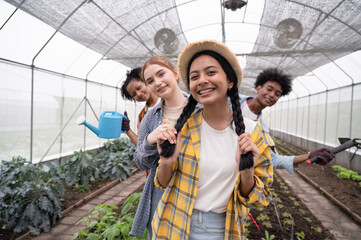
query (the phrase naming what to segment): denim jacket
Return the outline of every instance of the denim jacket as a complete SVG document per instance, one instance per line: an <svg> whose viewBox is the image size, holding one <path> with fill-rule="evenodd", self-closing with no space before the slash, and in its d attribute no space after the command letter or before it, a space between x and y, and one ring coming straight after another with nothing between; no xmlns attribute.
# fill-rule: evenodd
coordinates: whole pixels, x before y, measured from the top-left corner
<svg viewBox="0 0 361 240"><path fill-rule="evenodd" d="M295 156L285 156L279 155L274 145L272 149L271 147L271 154L272 164L274 169L285 169L291 174L293 174L294 170L293 171L294 167L298 167L298 164L293 165L293 163ZM263 129L268 133L269 133L269 129L267 125L263 122L262 117L262 111L259 115L257 120L261 123ZM247 100L247 99L251 98L251 97L239 94L240 102L241 107ZM248 117L250 116L246 116L244 117Z"/></svg>
<svg viewBox="0 0 361 240"><path fill-rule="evenodd" d="M134 154L134 160L137 166L141 170L150 170L145 183L131 230L130 235L141 237L149 221L151 221L151 208L152 194L154 186L154 178L159 159L159 155L156 144L153 145L148 143L146 139L149 134L160 125L162 124L162 107L163 101L161 101L157 104L145 115L140 124L138 135L138 142L136 150ZM153 197L153 201L158 201L161 199L154 199Z"/></svg>

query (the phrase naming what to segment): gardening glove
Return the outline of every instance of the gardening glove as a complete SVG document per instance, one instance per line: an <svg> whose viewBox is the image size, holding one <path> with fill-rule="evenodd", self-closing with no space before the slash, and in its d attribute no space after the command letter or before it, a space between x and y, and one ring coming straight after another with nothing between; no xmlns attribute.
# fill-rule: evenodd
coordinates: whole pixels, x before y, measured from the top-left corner
<svg viewBox="0 0 361 240"><path fill-rule="evenodd" d="M126 131L130 130L130 121L129 119L126 111L124 111L124 114L125 118L123 118L122 125L122 131Z"/></svg>
<svg viewBox="0 0 361 240"><path fill-rule="evenodd" d="M335 158L335 154L331 153L331 152L329 148L321 148L319 149L314 151L309 154L309 159L313 159L311 158L317 157L317 161L315 161L315 163L321 165L325 165L329 163L329 162Z"/></svg>

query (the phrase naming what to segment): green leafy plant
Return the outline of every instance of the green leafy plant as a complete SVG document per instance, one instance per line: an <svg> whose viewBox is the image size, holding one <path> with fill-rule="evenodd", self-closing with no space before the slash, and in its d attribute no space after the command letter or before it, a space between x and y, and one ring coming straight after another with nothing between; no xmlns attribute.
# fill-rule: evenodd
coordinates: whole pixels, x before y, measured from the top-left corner
<svg viewBox="0 0 361 240"><path fill-rule="evenodd" d="M305 210L301 209L299 209L299 212L304 215L306 212Z"/></svg>
<svg viewBox="0 0 361 240"><path fill-rule="evenodd" d="M304 240L305 238L305 233L303 231L295 233L297 240Z"/></svg>
<svg viewBox="0 0 361 240"><path fill-rule="evenodd" d="M118 179L125 180L131 173L131 171L136 167L133 160L133 156L135 151L135 147L133 143L127 138L120 138L110 142L104 143L103 151L98 154L96 158L99 163L102 176L112 179Z"/></svg>
<svg viewBox="0 0 361 240"><path fill-rule="evenodd" d="M79 192L85 192L90 191L90 188L87 186L76 184L74 187L74 191Z"/></svg>
<svg viewBox="0 0 361 240"><path fill-rule="evenodd" d="M129 155L129 158L132 158L133 154L134 154L135 148L134 144L131 142L129 138L120 138L104 143L103 150L110 152L116 152L120 151L124 152Z"/></svg>
<svg viewBox="0 0 361 240"><path fill-rule="evenodd" d="M352 174L351 179L355 181L359 181L360 183L361 179L361 175L353 175Z"/></svg>
<svg viewBox="0 0 361 240"><path fill-rule="evenodd" d="M262 240L272 240L276 237L272 234L271 236L268 232L269 231L265 231L265 237L267 238L263 238L262 236Z"/></svg>
<svg viewBox="0 0 361 240"><path fill-rule="evenodd" d="M292 218L292 215L290 213L286 212L284 212L283 214L282 212L282 217L287 218Z"/></svg>
<svg viewBox="0 0 361 240"><path fill-rule="evenodd" d="M338 171L342 169L342 166L338 165L334 165L332 166L333 170Z"/></svg>
<svg viewBox="0 0 361 240"><path fill-rule="evenodd" d="M356 176L359 174L357 172L347 169L346 172L347 172L351 175L349 176Z"/></svg>
<svg viewBox="0 0 361 240"><path fill-rule="evenodd" d="M131 171L134 169L135 165L134 163L127 153L118 151L119 152L103 152L96 156L100 163L100 169L103 177L106 177L111 179L115 179L119 178L123 180L124 180L129 176L131 175Z"/></svg>
<svg viewBox="0 0 361 240"><path fill-rule="evenodd" d="M356 172L346 168L342 167L338 165L335 165L331 167L336 171L338 171L337 176L338 177L344 179L351 179L355 181L361 181L361 176Z"/></svg>
<svg viewBox="0 0 361 240"><path fill-rule="evenodd" d="M319 227L315 227L311 226L311 229L319 233L323 232L321 231L323 230Z"/></svg>
<svg viewBox="0 0 361 240"><path fill-rule="evenodd" d="M304 219L308 222L312 222L312 220L308 217L304 217Z"/></svg>
<svg viewBox="0 0 361 240"><path fill-rule="evenodd" d="M80 150L79 152L75 151L73 155L71 155L65 164L64 168L65 174L65 181L68 186L72 186L77 183L80 183L81 185L88 186L90 181L92 182L99 178L100 172L93 154L91 151L85 151Z"/></svg>
<svg viewBox="0 0 361 240"><path fill-rule="evenodd" d="M118 217L116 212L114 210L118 208L117 206L99 205L90 210L90 215L81 220L76 224L87 223L88 225L86 229L75 234L72 239L105 239L126 239L130 240L141 239L147 239L146 230L141 238L130 236L129 237L129 233L134 220L135 211L140 199L141 193L134 193L125 201L121 210L121 215Z"/></svg>
<svg viewBox="0 0 361 240"><path fill-rule="evenodd" d="M338 173L337 176L343 179L350 179L351 177L350 173L342 171Z"/></svg>
<svg viewBox="0 0 361 240"><path fill-rule="evenodd" d="M79 236L81 240L82 239L101 239L101 235L106 229L114 224L117 220L116 216L116 212L113 211L113 209L117 209L117 206L103 205L97 205L97 206L93 208L88 212L91 214L85 217L81 220L77 222L77 224L86 223L88 224L87 229L79 232L74 235L73 239L77 239Z"/></svg>
<svg viewBox="0 0 361 240"><path fill-rule="evenodd" d="M63 178L60 167L54 163L39 164L35 165L20 156L18 157L13 157L11 161L2 161L0 168L0 217L5 224L7 229L13 229L14 232L18 233L29 230L32 235L39 235L41 231L48 232L53 224L62 217L61 206L61 198L64 193L64 188L62 184Z"/></svg>
<svg viewBox="0 0 361 240"><path fill-rule="evenodd" d="M271 222L267 221L265 221L261 223L266 227L270 229L271 227L272 229L272 225Z"/></svg>
<svg viewBox="0 0 361 240"><path fill-rule="evenodd" d="M293 221L291 219L287 219L283 221L284 225L293 225Z"/></svg>
<svg viewBox="0 0 361 240"><path fill-rule="evenodd" d="M256 219L258 221L262 221L269 220L269 217L268 216L261 213L261 214L258 215Z"/></svg>

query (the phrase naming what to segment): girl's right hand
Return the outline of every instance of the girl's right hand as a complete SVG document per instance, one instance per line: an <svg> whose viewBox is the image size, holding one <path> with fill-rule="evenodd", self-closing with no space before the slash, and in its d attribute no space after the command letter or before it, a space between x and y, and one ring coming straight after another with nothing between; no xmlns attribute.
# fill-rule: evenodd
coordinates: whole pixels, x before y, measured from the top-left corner
<svg viewBox="0 0 361 240"><path fill-rule="evenodd" d="M175 135L177 133L175 129L174 129L172 125L168 124L163 124L161 125L160 125L155 129L148 135L146 141L147 139L148 144L155 144L157 143L157 139L158 135L159 135L164 132L170 131L172 129ZM177 140L176 139L176 137L174 137L173 141Z"/></svg>
<svg viewBox="0 0 361 240"><path fill-rule="evenodd" d="M166 141L168 140L171 144L176 144L175 150L173 154L169 158L161 157L162 165L173 165L173 164L177 159L179 151L179 144L180 136L181 134L176 135L176 131L173 126L172 128L168 128L166 131L160 132L160 133L157 137L157 146L159 154L161 152L162 152L161 144Z"/></svg>

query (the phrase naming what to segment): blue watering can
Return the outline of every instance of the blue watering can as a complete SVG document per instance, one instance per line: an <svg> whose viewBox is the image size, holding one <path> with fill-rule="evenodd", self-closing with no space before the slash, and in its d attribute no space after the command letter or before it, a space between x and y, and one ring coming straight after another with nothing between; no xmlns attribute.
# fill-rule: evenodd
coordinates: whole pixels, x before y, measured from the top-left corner
<svg viewBox="0 0 361 240"><path fill-rule="evenodd" d="M114 111L105 111L100 115L98 128L92 125L87 122L86 121L84 116L80 116L76 121L78 125L84 125L90 129L92 131L100 138L110 139L115 138L119 138L121 133L123 133L126 131L122 131L122 127L123 117L127 117L122 114Z"/></svg>

